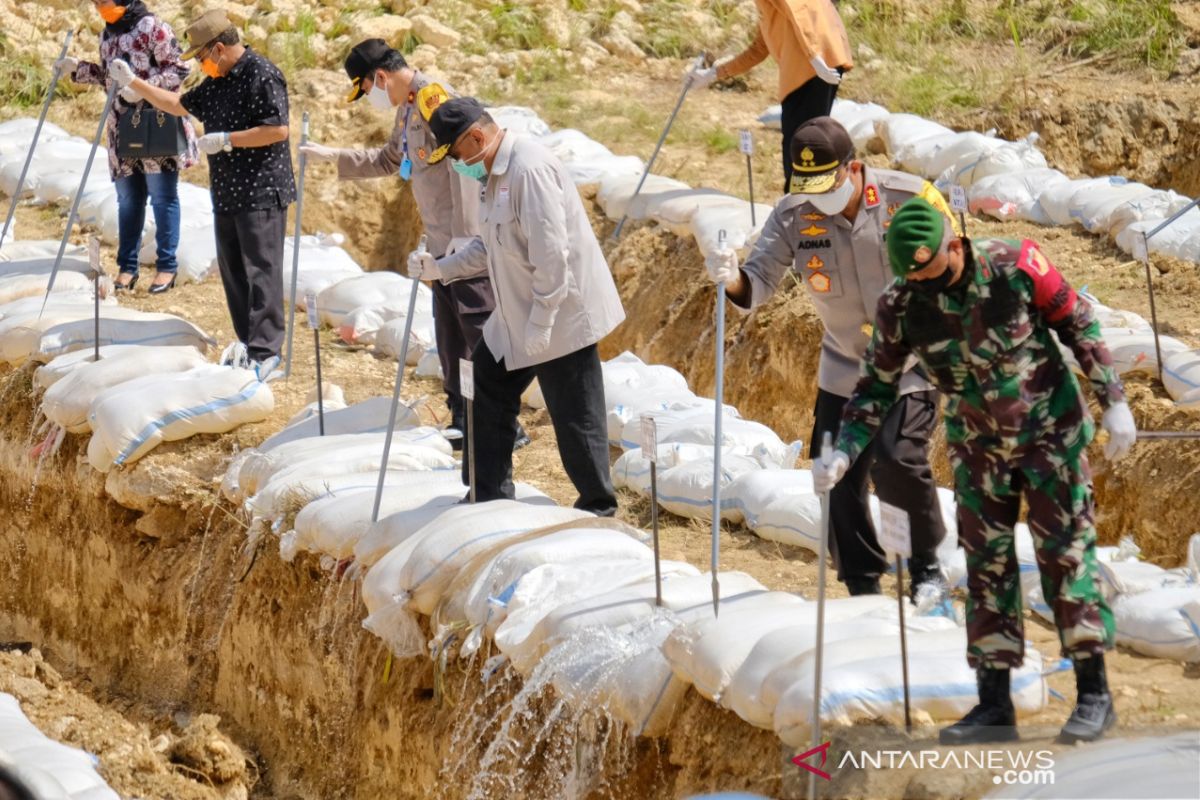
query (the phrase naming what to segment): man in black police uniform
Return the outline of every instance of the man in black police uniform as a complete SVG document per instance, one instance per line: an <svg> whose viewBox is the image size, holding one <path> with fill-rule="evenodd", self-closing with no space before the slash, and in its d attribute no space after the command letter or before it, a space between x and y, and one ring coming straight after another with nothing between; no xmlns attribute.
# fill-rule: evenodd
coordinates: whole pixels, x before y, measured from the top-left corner
<svg viewBox="0 0 1200 800"><path fill-rule="evenodd" d="M287 84L281 72L265 58L241 44L238 33L223 10L207 11L185 31L190 48L183 54L184 59L197 58L208 79L184 94L163 90L135 77L126 62L117 60L110 67L110 74L121 89L128 86L160 110L180 116L191 114L204 124L206 132L197 144L209 155L210 179L219 266L237 341L223 360L255 370L261 380L269 379L275 372L285 335L283 277L283 249L288 207L295 199L296 191L289 147Z"/></svg>

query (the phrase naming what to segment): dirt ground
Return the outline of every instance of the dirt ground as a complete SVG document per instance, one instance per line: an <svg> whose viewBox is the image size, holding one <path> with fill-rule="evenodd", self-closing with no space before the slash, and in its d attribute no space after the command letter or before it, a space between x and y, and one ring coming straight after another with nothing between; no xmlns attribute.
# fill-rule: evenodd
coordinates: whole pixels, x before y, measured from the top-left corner
<svg viewBox="0 0 1200 800"><path fill-rule="evenodd" d="M123 795L167 798L273 796L250 761L238 768L187 755L176 742L185 732L173 709L93 685L87 673L51 655L0 653L0 690L17 694L34 722L49 734L97 753L105 776ZM994 123L1009 137L1039 128L1052 164L1068 170L1107 168L1184 191L1200 191L1200 174L1194 167L1195 126L1180 110L1192 107L1194 90L1189 85L1140 93L1136 77L1085 73L1052 74L1034 87L1045 109L1003 118L993 112L949 121L978 129ZM712 293L694 245L645 226L632 226L620 245L605 244L630 318L603 346L607 358L624 349L682 370L698 393L712 390ZM765 422L787 439L808 438L819 325L800 287L792 287L750 318L729 320L727 398L750 417ZM1195 491L1200 455L1191 444L1139 444L1128 461L1111 470L1097 459L1097 487L1102 541L1134 531L1148 558L1169 567L1178 564L1200 509ZM407 194L381 183L337 184L325 167L308 176L305 230L344 231L350 252L371 268L387 268L414 243L420 229ZM232 452L258 443L304 405L315 380L311 337L301 331L292 380L271 385L277 404L270 420L219 437L209 436L162 446L146 459L142 471L161 476L172 493L190 498L192 512L213 514L212 493ZM615 151L648 154L658 130L620 124L622 111L613 98L635 93L646 117L664 120L678 93L677 66L652 64L644 74L605 69L592 78L607 89L575 88L551 107L536 90L520 91L509 102L529 102L554 125L574 125L599 137ZM1109 304L1149 316L1143 272L1107 240L1078 231L972 219L971 234L1034 237L1076 286L1087 286ZM1197 668L1117 650L1109 661L1123 732L1195 728L1200 722ZM746 571L770 587L814 595L817 572L808 551L767 542L742 529L725 526L721 533L721 568ZM694 774L691 788L716 788L722 776L705 774L706 759L734 756L746 727L691 693L677 724L737 734L707 737L693 749L663 755ZM1157 310L1166 333L1200 344L1200 266L1156 259ZM348 403L389 392L396 365L337 345L330 330L322 333L324 380L342 386ZM717 153L668 141L656 171L744 195L745 164L736 153ZM129 305L179 314L196 322L224 345L233 335L216 277L154 299L139 288ZM760 81L745 91L711 91L690 98L678 126L746 128L772 99ZM515 456L516 473L563 503L575 499L561 469L546 412L526 412L523 420L534 442ZM1195 418L1172 408L1159 382L1149 378L1128 381L1139 425L1177 431L1195 427ZM709 525L663 516L663 556L708 565ZM378 141L387 129L375 120L368 124L340 105L315 122L314 139ZM1069 671L1048 678L1063 698L1024 723L1042 742L1068 713L1074 685ZM777 170L776 133L756 129L755 182L763 195L774 196ZM58 212L22 208L17 212L23 238L58 238L62 229ZM445 421L437 382L408 377L408 398L429 395L421 416L434 425ZM1058 657L1051 627L1028 614L1027 635L1049 664ZM645 529L650 525L647 501L625 494L620 518ZM318 97L341 83L315 70L295 83L305 95ZM859 796L901 796L913 775L893 775L892 784L863 787ZM83 98L58 122L83 134L90 99ZM765 734L753 733L756 756L770 747ZM869 88L850 85L846 95L867 100ZM218 755L235 746L214 733ZM295 570L306 579L327 580L318 570ZM596 219L599 233L612 225Z"/></svg>

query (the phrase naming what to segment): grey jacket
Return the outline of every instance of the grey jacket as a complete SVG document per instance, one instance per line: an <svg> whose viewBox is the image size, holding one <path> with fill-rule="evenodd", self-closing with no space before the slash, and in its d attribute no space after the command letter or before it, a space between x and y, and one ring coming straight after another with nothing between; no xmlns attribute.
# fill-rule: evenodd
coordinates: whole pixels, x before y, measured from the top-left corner
<svg viewBox="0 0 1200 800"><path fill-rule="evenodd" d="M937 190L922 178L901 172L863 166L863 194L854 224L840 214L828 218L797 196L784 196L770 216L742 269L751 285L750 309L768 300L789 271L803 285L825 327L819 366L819 388L840 397L851 397L871 335L878 299L894 277L889 265L884 238L892 216L904 201L921 194L945 209L945 201ZM930 383L911 371L915 359L901 380L901 394L933 389Z"/></svg>
<svg viewBox="0 0 1200 800"><path fill-rule="evenodd" d="M537 141L505 131L484 190L481 213L482 238L438 263L464 272L483 264L491 276L497 304L484 329L484 338L493 355L511 371L559 358L599 341L624 320L624 311L613 279L571 176L556 156ZM524 347L528 321L553 328L549 348L536 357L528 356Z"/></svg>
<svg viewBox="0 0 1200 800"><path fill-rule="evenodd" d="M460 176L451 169L449 158L430 166L425 159L437 146L427 120L418 103L418 95L427 87L441 87L450 98L457 96L452 87L435 83L418 71L413 78L408 99L397 110L395 127L389 140L383 147L363 150L343 149L339 151L337 164L339 179L359 179L398 175L404 156L405 129L407 128L407 145L411 168L411 186L427 234L429 252L437 258L479 236L479 187L473 180ZM482 268L475 272L442 269L443 283L482 276L487 270ZM408 254L396 254L400 259Z"/></svg>

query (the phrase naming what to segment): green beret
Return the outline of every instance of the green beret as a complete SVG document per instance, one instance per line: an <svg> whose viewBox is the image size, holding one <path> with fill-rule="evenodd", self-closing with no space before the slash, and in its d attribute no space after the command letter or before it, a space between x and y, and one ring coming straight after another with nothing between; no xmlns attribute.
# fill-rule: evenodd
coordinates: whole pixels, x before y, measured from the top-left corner
<svg viewBox="0 0 1200 800"><path fill-rule="evenodd" d="M886 245L893 273L903 280L909 273L923 269L948 243L946 216L923 197L913 197L902 205L892 218L886 237Z"/></svg>

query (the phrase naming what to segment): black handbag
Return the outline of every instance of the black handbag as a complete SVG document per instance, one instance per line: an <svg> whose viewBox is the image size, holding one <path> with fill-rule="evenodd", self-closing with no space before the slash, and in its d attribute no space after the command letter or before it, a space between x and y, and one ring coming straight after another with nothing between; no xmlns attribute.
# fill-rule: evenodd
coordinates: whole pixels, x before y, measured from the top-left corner
<svg viewBox="0 0 1200 800"><path fill-rule="evenodd" d="M183 118L156 109L144 102L138 102L119 116L117 130L117 157L125 159L177 157L187 150L187 141Z"/></svg>

